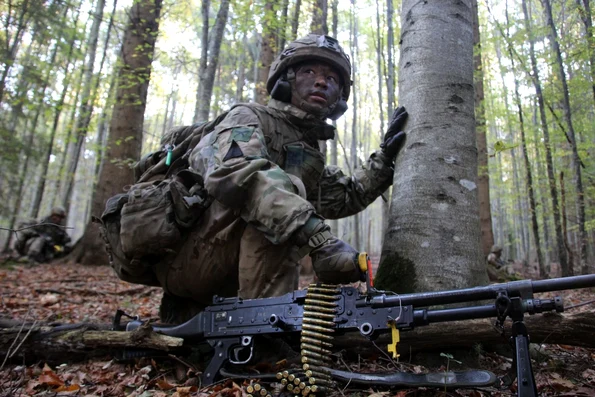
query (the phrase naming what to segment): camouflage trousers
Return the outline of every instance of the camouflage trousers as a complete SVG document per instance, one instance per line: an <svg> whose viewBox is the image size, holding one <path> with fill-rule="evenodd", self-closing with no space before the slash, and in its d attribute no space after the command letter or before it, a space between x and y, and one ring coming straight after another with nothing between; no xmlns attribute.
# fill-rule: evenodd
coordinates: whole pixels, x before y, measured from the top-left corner
<svg viewBox="0 0 595 397"><path fill-rule="evenodd" d="M299 263L295 261L295 246L288 244L273 245L261 232L239 219L228 227L226 231L210 239L201 238L198 231L190 233L186 242L172 263L159 265L156 272L165 293L180 298L190 298L197 311L212 303L213 295L229 297L236 296L247 299L277 296L293 291L298 288L299 270Z"/></svg>
<svg viewBox="0 0 595 397"><path fill-rule="evenodd" d="M23 254L30 258L32 260L39 263L43 263L51 261L54 257L53 250L50 245L46 238L42 236L36 236L30 238L26 241Z"/></svg>

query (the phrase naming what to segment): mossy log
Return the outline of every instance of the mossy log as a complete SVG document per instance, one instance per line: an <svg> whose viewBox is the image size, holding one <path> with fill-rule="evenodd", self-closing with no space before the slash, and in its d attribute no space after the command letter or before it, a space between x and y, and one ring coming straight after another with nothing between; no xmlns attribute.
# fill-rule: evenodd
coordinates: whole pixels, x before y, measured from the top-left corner
<svg viewBox="0 0 595 397"><path fill-rule="evenodd" d="M11 320L0 320L0 355L13 360L17 359L29 361L42 359L50 361L79 361L94 357L109 355L117 355L125 349L148 349L166 352L173 351L183 345L183 339L154 333L150 327L141 327L131 332L112 331L108 325L89 324L85 323L62 325L19 324Z"/></svg>

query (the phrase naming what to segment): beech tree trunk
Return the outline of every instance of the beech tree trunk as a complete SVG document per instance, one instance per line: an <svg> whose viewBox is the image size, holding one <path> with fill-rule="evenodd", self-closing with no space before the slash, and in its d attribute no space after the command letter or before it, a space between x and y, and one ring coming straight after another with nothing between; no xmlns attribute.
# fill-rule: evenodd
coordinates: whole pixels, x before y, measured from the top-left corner
<svg viewBox="0 0 595 397"><path fill-rule="evenodd" d="M376 281L379 288L397 292L430 291L461 288L488 283L487 273L481 250L477 188L477 155L475 129L473 76L473 21L471 0L460 1L420 2L413 0L404 0L402 6L401 56L399 70L399 101L409 112L406 142L396 161L389 225L384 244Z"/></svg>
<svg viewBox="0 0 595 397"><path fill-rule="evenodd" d="M563 235L560 216L560 207L557 190L555 173L550 141L549 128L546 115L544 100L538 66L534 47L535 41L532 27L527 8L526 0L522 0L522 4L525 26L528 35L529 43L529 53L531 61L532 72L531 76L536 94L538 103L541 127L544 141L546 159L547 175L553 211L556 245L556 252L562 272L562 276L569 276L573 273L571 268L568 263L568 259L563 241Z"/></svg>
<svg viewBox="0 0 595 397"><path fill-rule="evenodd" d="M125 185L133 183L133 169L127 165L139 159L141 150L144 114L156 39L159 27L159 19L163 0L141 0L133 4L130 13L130 18L124 36L122 48L122 64L119 70L116 100L113 110L107 147L97 185L92 201L91 214L100 216L108 198L121 192ZM96 226L89 220L83 236L67 260L73 261L88 265L97 265L102 264L101 258L107 259L103 252L103 245Z"/></svg>

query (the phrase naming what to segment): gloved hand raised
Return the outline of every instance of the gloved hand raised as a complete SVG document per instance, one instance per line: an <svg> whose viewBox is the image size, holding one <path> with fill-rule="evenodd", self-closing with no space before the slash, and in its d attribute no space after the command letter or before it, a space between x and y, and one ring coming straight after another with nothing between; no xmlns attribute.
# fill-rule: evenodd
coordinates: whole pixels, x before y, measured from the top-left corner
<svg viewBox="0 0 595 397"><path fill-rule="evenodd" d="M307 223L295 232L294 240L300 249L300 253L304 255L309 252L314 270L320 281L326 283L334 283L341 284L364 280L364 276L359 268L358 259L358 251L348 244L337 238L330 231L330 227L324 223L322 219L316 216L312 216Z"/></svg>
<svg viewBox="0 0 595 397"><path fill-rule="evenodd" d="M407 112L403 106L399 106L394 112L389 123L389 125L383 141L380 146L385 155L393 161L400 150L405 140L405 133L402 129L408 116Z"/></svg>

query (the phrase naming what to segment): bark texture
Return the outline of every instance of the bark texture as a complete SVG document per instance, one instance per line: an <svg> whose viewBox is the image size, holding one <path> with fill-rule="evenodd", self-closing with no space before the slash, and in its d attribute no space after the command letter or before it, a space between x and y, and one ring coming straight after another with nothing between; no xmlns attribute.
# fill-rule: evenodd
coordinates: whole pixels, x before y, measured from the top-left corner
<svg viewBox="0 0 595 397"><path fill-rule="evenodd" d="M120 192L125 185L133 183L133 172L130 165L140 158L144 114L156 39L158 32L162 0L142 0L133 4L130 13L130 17L124 37L122 49L122 59L119 71L117 92L110 125L110 131L101 172L92 201L91 215L100 216L108 198ZM93 265L103 264L101 258L107 259L103 252L103 243L99 235L97 226L90 221L86 226L85 233L68 259L82 264Z"/></svg>
<svg viewBox="0 0 595 397"><path fill-rule="evenodd" d="M475 131L473 74L473 29L471 0L461 1L420 2L405 0L402 7L402 44L399 72L399 99L408 111L407 136L404 147L396 161L390 219L376 281L380 288L401 292L460 288L487 283L487 275L481 251L477 186L477 153Z"/></svg>

